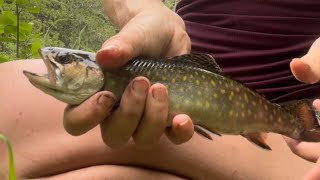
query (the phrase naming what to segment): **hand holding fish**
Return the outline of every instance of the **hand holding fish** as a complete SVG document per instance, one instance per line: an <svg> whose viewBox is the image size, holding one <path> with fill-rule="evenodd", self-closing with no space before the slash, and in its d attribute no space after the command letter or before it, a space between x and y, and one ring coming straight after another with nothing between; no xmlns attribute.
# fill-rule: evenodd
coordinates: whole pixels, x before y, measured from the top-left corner
<svg viewBox="0 0 320 180"><path fill-rule="evenodd" d="M65 128L70 134L77 135L83 134L99 124L101 125L101 131L104 142L111 147L117 147L126 144L132 136L136 144L143 146L151 144L157 141L164 132L171 141L177 144L185 142L191 138L194 131L193 125L191 119L186 115L178 115L173 118L172 127L166 130L166 122L168 115L168 93L166 87L161 84L155 84L151 86L147 78L138 77L133 80L126 89L121 99L120 105L113 113L111 108L114 103L114 94L104 91L96 94L78 106L68 106L65 111L64 118L64 124ZM184 24L180 17L166 7L159 1L148 1L144 3L130 2L118 2L124 4L113 7L114 3L110 3L106 0L105 5L106 12L108 16L112 21L121 31L116 35L104 43L101 50L97 54L96 59L102 68L114 68L125 64L130 60L138 56L146 56L153 57L178 55L190 52L190 40L184 29ZM117 12L113 11L117 8Z"/></svg>
<svg viewBox="0 0 320 180"><path fill-rule="evenodd" d="M192 118L197 132L207 138L212 139L208 131L217 134L239 134L256 144L265 149L272 150L265 141L266 136L265 132L273 132L285 135L299 140L311 142L320 142L320 127L311 102L306 99L298 101L284 103L280 105L271 102L244 85L221 74L221 70L212 57L206 54L187 54L170 58L155 58L159 55L146 54L151 57L140 57L134 58L133 46L128 48L128 44L133 40L122 46L114 45L110 48L104 48L96 54L83 51L61 48L49 47L40 49L40 53L48 70L48 74L42 76L25 70L24 73L32 84L46 93L62 101L72 105L81 105L77 107L69 105L65 112L65 129L73 135L80 135L100 124L103 139L106 144L112 147L117 147L125 144L132 137L138 145L144 146L154 143L169 128L167 135L174 143L186 142L193 134L192 123L190 117ZM175 31L166 31L174 26L180 26L179 21L168 26L159 27L151 22L148 26L143 26L144 18L138 18L138 22L129 26L138 25L140 30L145 32L141 38L144 43L137 43L137 51L143 55L145 47L152 52L153 45L146 45L153 37L158 37L160 44L156 47L163 47L170 52L171 48L166 46L161 39L169 39L175 36ZM130 61L126 60L119 61L116 69L103 67L117 58L126 58L128 54L134 59ZM111 42L121 44L121 32L105 44ZM174 34L154 34L150 32L157 27L164 29L160 32L170 32ZM293 72L299 76L299 65L295 67L294 62L292 62ZM134 31L127 31L133 35L126 37L124 41L134 37ZM102 66L96 65L96 59ZM314 52L314 45L309 52ZM102 90L108 90L97 94L93 95ZM226 120L230 126L225 126ZM300 66L306 63L301 62ZM135 16L130 21L134 21Z"/></svg>
<svg viewBox="0 0 320 180"><path fill-rule="evenodd" d="M297 79L305 83L315 83L319 82L320 78L320 38L318 38L313 44L306 55L300 58L293 59L290 65L291 70ZM305 159L314 162L318 162L315 166L305 177L305 179L320 179L320 163L319 159L320 155L320 143L305 142L292 139L293 138L284 137L288 145L292 151L299 156ZM320 112L320 100L315 100L313 103L314 107Z"/></svg>

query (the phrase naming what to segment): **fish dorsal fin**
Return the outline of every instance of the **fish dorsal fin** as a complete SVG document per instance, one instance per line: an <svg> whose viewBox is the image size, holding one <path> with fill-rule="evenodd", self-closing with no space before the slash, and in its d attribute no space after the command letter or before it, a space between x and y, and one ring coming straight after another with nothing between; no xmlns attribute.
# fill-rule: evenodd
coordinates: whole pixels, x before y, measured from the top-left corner
<svg viewBox="0 0 320 180"><path fill-rule="evenodd" d="M186 54L184 55L176 56L170 59L173 60L186 63L187 62L192 64L196 66L197 67L204 69L208 71L216 73L220 73L221 71L220 67L219 66L211 55L207 54Z"/></svg>
<svg viewBox="0 0 320 180"><path fill-rule="evenodd" d="M243 138L244 137L254 144L262 148L263 149L267 150L271 150L270 146L266 143L267 135L266 133L258 132L256 133L254 133L242 134Z"/></svg>

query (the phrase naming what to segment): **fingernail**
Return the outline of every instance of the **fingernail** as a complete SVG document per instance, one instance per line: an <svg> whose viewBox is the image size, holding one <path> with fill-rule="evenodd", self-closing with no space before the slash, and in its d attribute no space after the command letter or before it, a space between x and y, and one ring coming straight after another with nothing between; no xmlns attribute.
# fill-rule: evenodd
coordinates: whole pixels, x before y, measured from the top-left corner
<svg viewBox="0 0 320 180"><path fill-rule="evenodd" d="M134 91L135 92L139 95L145 95L147 92L148 86L149 86L147 82L145 80L139 79L141 80L134 80L132 86L132 87Z"/></svg>
<svg viewBox="0 0 320 180"><path fill-rule="evenodd" d="M114 44L108 44L110 45L103 46L100 51L106 51L104 50L108 51L113 50L111 51L119 49L119 46Z"/></svg>
<svg viewBox="0 0 320 180"><path fill-rule="evenodd" d="M182 115L177 115L175 118L175 120L178 126L178 128L185 126L189 123L190 119L187 115L180 114Z"/></svg>
<svg viewBox="0 0 320 180"><path fill-rule="evenodd" d="M166 90L162 87L156 87L158 88L153 88L152 90L152 94L153 98L160 102L164 102L166 99L167 94Z"/></svg>
<svg viewBox="0 0 320 180"><path fill-rule="evenodd" d="M115 99L113 97L103 94L105 95L101 95L98 100L98 105L101 105L107 107L105 108L110 108L114 105Z"/></svg>
<svg viewBox="0 0 320 180"><path fill-rule="evenodd" d="M186 119L185 120L181 122L178 124L180 128L181 127L187 125L189 121L190 120Z"/></svg>

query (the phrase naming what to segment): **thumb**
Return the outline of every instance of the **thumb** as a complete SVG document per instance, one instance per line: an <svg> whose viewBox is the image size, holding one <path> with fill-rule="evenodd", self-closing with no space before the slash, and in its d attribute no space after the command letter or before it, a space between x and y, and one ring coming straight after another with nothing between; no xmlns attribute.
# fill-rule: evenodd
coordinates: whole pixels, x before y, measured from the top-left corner
<svg viewBox="0 0 320 180"><path fill-rule="evenodd" d="M168 45L170 41L172 33L167 26L162 27L151 18L147 15L141 15L131 19L129 23L125 25L119 33L110 39L105 42L102 47L97 53L96 59L98 63L104 68L115 68L125 64L130 60L138 56L144 55L154 57L163 55L167 51Z"/></svg>
<svg viewBox="0 0 320 180"><path fill-rule="evenodd" d="M305 60L302 59L304 58L296 58L291 61L290 66L292 72L296 79L302 82L311 84L319 81L320 77L319 73L315 72L310 64Z"/></svg>
<svg viewBox="0 0 320 180"><path fill-rule="evenodd" d="M115 68L125 64L126 63L131 59L132 59L140 54L143 47L143 43L137 37L141 35L136 35L140 32L136 32L136 30L132 28L128 29L124 29L118 34L114 36L108 40L103 44L101 49L97 52L96 57L97 63L103 68Z"/></svg>
<svg viewBox="0 0 320 180"><path fill-rule="evenodd" d="M312 45L309 50L307 54L301 58L296 58L291 61L290 66L292 72L296 79L305 83L315 83L319 81L320 79L320 38L318 38Z"/></svg>

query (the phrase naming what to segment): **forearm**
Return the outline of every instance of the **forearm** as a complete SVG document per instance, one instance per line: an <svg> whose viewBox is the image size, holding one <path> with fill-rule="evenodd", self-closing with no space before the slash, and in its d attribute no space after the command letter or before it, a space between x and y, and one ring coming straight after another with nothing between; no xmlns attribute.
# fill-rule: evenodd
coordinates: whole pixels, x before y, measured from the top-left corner
<svg viewBox="0 0 320 180"><path fill-rule="evenodd" d="M106 15L107 15L114 25L120 29L129 21L140 12L141 12L145 10L158 9L168 8L163 4L162 0L104 0L104 6Z"/></svg>

